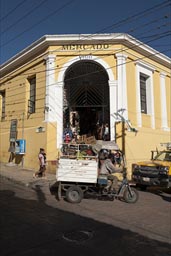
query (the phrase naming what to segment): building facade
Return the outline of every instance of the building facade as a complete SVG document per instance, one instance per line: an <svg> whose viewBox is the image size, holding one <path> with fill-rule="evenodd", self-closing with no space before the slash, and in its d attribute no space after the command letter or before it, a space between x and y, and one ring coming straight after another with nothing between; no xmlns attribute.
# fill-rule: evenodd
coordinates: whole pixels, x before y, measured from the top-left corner
<svg viewBox="0 0 171 256"><path fill-rule="evenodd" d="M64 140L65 131L70 128L81 135L94 136L96 140L103 139L101 132L104 125L108 123L109 131L109 140L115 140L125 152L129 170L132 162L150 158L150 151L160 147L160 143L168 143L171 139L171 59L139 41L127 34L101 34L93 35L54 35L44 36L3 64L0 68L1 75L0 86L0 162L14 161L21 164L26 168L34 169L38 168L37 154L40 148L45 148L47 155L48 169L54 171L60 147ZM24 149L19 148L19 153L15 154L16 148L16 142L23 145L24 141Z"/></svg>

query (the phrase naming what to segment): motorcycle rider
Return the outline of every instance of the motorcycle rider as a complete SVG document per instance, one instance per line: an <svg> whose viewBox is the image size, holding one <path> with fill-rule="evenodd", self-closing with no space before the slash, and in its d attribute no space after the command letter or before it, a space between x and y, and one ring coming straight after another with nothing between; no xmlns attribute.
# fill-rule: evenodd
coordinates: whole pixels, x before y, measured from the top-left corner
<svg viewBox="0 0 171 256"><path fill-rule="evenodd" d="M101 149L99 153L99 174L102 175L107 176L108 181L109 181L107 186L106 188L111 190L115 190L115 192L118 188L118 180L116 176L112 175L112 173L114 173L118 172L118 169L113 165L111 157L113 157L112 156L108 150L104 149Z"/></svg>

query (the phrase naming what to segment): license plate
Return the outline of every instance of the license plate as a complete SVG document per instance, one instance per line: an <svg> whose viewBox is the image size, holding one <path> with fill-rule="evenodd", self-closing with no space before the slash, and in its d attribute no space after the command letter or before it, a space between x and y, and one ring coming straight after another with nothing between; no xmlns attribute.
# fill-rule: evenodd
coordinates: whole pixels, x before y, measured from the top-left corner
<svg viewBox="0 0 171 256"><path fill-rule="evenodd" d="M146 182L150 181L150 178L146 177L143 177L143 181L147 181Z"/></svg>

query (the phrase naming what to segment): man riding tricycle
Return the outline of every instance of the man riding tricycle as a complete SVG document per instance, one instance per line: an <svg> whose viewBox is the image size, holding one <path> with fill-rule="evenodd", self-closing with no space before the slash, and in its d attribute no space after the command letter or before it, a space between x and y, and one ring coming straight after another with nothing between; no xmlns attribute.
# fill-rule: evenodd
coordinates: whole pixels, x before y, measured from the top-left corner
<svg viewBox="0 0 171 256"><path fill-rule="evenodd" d="M83 198L89 198L106 199L113 200L118 197L128 203L134 203L139 199L138 191L133 187L129 183L127 179L126 174L125 160L124 156L115 143L110 141L100 141L94 145L82 144L63 144L61 148L61 154L58 163L56 174L56 180L55 184L51 185L50 188L51 192L56 195L56 199L60 200L64 198L71 203L80 203ZM118 180L118 177L116 176L119 172L120 177L122 174L122 179Z"/></svg>

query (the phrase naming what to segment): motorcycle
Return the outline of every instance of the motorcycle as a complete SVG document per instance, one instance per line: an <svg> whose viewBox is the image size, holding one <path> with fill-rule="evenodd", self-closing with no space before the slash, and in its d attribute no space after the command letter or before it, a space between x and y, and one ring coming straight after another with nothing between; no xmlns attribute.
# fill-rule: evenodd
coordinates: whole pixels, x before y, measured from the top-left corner
<svg viewBox="0 0 171 256"><path fill-rule="evenodd" d="M118 181L118 188L117 190L113 189L112 190L110 186L108 186L108 182L107 178L103 176L99 176L96 184L79 183L63 182L60 181L50 185L50 188L51 194L55 195L56 199L59 201L63 198L65 198L67 202L74 203L79 203L81 202L83 198L89 198L101 200L108 200L113 201L114 199L118 199L126 202L127 203L135 203L137 202L139 198L139 194L137 190L133 186L133 184L130 184L126 176L126 174L122 175L124 176L122 181Z"/></svg>
<svg viewBox="0 0 171 256"><path fill-rule="evenodd" d="M122 174L123 172L123 177L122 181L118 181L118 188L114 189L109 185L107 176L101 175L99 173L99 156L95 155L91 156L84 153L87 146L88 150L91 147L84 145L65 145L65 150L63 154L60 158L58 164L56 174L56 182L50 186L50 190L53 195L59 200L65 198L68 202L73 203L80 203L83 198L87 198L108 199L112 201L115 199L119 199L124 201L128 203L136 203L139 198L138 192L133 186L133 184L130 184L127 178L126 169L126 165L125 160L123 154L121 158L123 163ZM112 142L112 149L115 145ZM105 145L105 148L109 147L109 145ZM114 148L119 152L117 147ZM76 152L78 155L72 153ZM72 152L71 156L70 152Z"/></svg>
<svg viewBox="0 0 171 256"><path fill-rule="evenodd" d="M124 201L128 203L135 203L137 202L139 198L139 194L137 190L133 187L134 185L129 182L126 176L126 173L123 174L123 179L122 181L118 181L118 188L116 189L112 189L111 186L108 185L107 177L101 176L98 177L98 181L96 186L92 186L88 188L88 189L85 193L85 197L94 197L100 199L108 199L112 201L115 199L119 199Z"/></svg>

